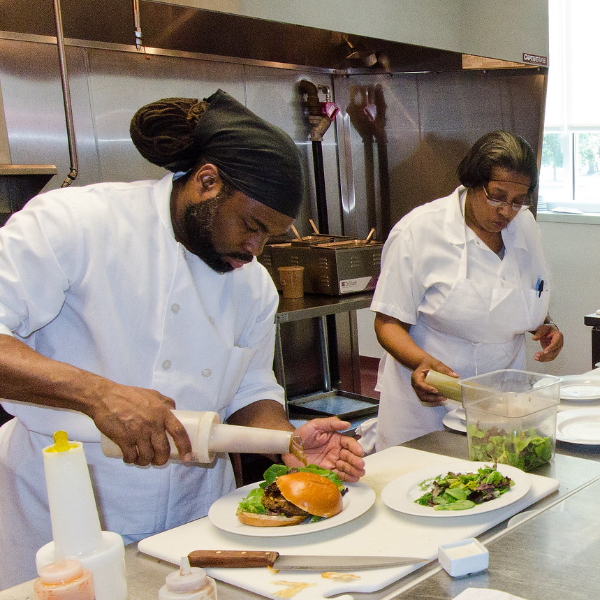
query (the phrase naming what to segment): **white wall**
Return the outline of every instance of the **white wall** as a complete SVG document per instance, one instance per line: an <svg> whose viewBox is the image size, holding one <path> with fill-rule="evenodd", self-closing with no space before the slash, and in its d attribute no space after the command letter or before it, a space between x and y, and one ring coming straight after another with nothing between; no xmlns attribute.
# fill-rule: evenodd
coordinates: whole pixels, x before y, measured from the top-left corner
<svg viewBox="0 0 600 600"><path fill-rule="evenodd" d="M555 222L546 221L542 215L538 220L542 234L545 254L554 279L554 290L549 311L565 337L565 346L557 359L550 363L536 363L532 360L528 362L528 369L538 372L560 375L578 374L592 369L591 354L591 328L584 325L583 320L585 315L600 309L600 271L597 266L600 255L600 224ZM535 347L533 343L528 342L528 355L531 356Z"/></svg>
<svg viewBox="0 0 600 600"><path fill-rule="evenodd" d="M319 0L167 0L171 3L269 20L302 25L382 39L511 61L522 62L523 52L548 57L548 2L543 0L435 0L329 0L325 2Z"/></svg>
<svg viewBox="0 0 600 600"><path fill-rule="evenodd" d="M542 234L545 254L554 279L554 288L549 312L565 336L565 345L557 360L547 363L540 363L533 360L533 354L539 347L539 343L531 341L531 336L527 333L527 369L531 371L556 375L571 375L586 372L592 368L591 355L591 328L584 325L583 320L585 315L600 309L600 271L598 264L600 257L600 224L549 222L540 219L539 223ZM367 308L358 312L359 338L359 350L361 355L380 358L381 352L373 330L373 314Z"/></svg>

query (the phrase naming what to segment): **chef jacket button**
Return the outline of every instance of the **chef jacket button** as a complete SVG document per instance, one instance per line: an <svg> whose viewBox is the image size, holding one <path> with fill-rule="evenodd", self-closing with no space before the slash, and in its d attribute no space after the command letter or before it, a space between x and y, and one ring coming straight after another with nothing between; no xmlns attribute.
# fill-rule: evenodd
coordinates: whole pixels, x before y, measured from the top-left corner
<svg viewBox="0 0 600 600"><path fill-rule="evenodd" d="M215 321L213 317L209 317L209 320L212 325L216 324L215 323Z"/></svg>
<svg viewBox="0 0 600 600"><path fill-rule="evenodd" d="M171 365L171 361L167 360L165 360L164 362L163 360L162 367L165 371L166 370L170 369Z"/></svg>
<svg viewBox="0 0 600 600"><path fill-rule="evenodd" d="M212 375L212 371L209 369L205 369L201 371L201 374L202 376L207 378L211 376Z"/></svg>
<svg viewBox="0 0 600 600"><path fill-rule="evenodd" d="M177 313L178 313L180 309L180 305L177 303L173 303L171 307L172 312L176 314Z"/></svg>

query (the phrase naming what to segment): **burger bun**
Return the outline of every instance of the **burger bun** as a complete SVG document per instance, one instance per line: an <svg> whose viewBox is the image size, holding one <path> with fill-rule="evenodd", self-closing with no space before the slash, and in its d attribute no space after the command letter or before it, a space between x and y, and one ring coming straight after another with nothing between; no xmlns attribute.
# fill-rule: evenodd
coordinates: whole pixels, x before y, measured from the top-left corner
<svg viewBox="0 0 600 600"><path fill-rule="evenodd" d="M240 512L236 514L238 518L243 524L258 527L278 527L294 525L301 523L306 520L306 516L269 515L246 512Z"/></svg>
<svg viewBox="0 0 600 600"><path fill-rule="evenodd" d="M341 512L343 508L342 496L337 486L326 477L310 472L299 471L278 477L276 481L282 496L288 501L314 516L329 518Z"/></svg>

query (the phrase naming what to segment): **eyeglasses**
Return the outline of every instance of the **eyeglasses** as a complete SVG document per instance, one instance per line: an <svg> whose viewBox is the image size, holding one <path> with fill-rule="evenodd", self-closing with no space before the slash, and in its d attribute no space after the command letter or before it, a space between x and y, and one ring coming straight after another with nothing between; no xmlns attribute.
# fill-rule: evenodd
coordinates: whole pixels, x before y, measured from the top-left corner
<svg viewBox="0 0 600 600"><path fill-rule="evenodd" d="M510 206L513 211L516 212L527 210L531 205L531 198L529 194L526 195L525 200L521 201L516 199L510 202L496 198L490 195L486 184L482 185L485 194L487 203L491 206L497 208L503 208L506 206Z"/></svg>

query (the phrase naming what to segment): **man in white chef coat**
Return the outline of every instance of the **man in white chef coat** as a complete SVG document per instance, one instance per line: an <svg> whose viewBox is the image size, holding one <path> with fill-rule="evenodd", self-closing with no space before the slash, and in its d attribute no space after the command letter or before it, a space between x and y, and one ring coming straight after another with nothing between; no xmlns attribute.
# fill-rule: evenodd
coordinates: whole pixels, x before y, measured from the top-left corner
<svg viewBox="0 0 600 600"><path fill-rule="evenodd" d="M142 155L172 172L159 181L108 183L52 191L34 198L0 230L0 395L5 409L15 417L0 429L0 590L36 576L35 553L52 538L41 450L51 444L54 431L66 430L71 440L83 441L103 529L120 533L128 543L206 515L211 504L235 487L231 464L222 458L206 469L188 464L191 440L170 409L214 411L231 424L292 430L283 407L283 391L273 375L274 318L279 297L267 272L256 260L268 238L287 232L303 198L303 176L297 148L289 136L256 116L221 89L206 100L166 99L141 108L131 122L131 136ZM357 481L364 473L363 450L355 439L340 434L349 424L333 418L313 420L299 428L308 460L334 470L346 481ZM124 461L104 457L100 449L100 431L112 439L123 451ZM167 433L171 435L183 461L170 463ZM284 463L296 464L293 456L284 454Z"/></svg>

